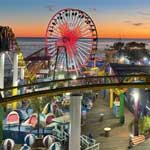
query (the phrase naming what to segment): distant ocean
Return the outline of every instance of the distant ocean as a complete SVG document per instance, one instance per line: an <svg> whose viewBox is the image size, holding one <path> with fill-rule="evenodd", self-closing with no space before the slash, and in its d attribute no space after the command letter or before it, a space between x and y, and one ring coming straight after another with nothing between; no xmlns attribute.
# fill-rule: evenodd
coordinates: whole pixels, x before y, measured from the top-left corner
<svg viewBox="0 0 150 150"><path fill-rule="evenodd" d="M22 38L17 38L17 40L21 49L22 53L23 51L24 57L26 57L36 51L44 47L45 43L45 39L43 38L29 38L31 37L26 38L20 37ZM150 39L125 39L109 38L99 38L98 43L98 49L99 51L109 47L113 45L114 42L120 42L120 41L125 43L133 41L140 42L141 42L145 43L147 48L150 49Z"/></svg>

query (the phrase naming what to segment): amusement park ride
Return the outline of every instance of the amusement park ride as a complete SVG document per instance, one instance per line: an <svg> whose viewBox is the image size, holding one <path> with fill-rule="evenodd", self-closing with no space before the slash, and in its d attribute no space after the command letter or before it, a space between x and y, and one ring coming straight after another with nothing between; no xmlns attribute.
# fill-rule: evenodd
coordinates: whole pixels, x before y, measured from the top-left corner
<svg viewBox="0 0 150 150"><path fill-rule="evenodd" d="M84 12L80 10L76 9L63 9L58 12L53 16L48 24L47 31L46 29L45 47L24 59L21 51L17 42L14 34L10 27L1 27L1 51L3 51L1 56L3 61L2 63L4 63L5 52L12 52L14 56L13 73L13 86L17 86L18 68L21 68L21 78L23 79L25 78L27 82L25 83L31 83L36 77L36 73L42 68L49 69L49 66L54 73L53 75L55 80L55 71L60 69L69 72L73 72L78 75L81 73L81 68L85 65L89 58L93 57L97 48L97 34L96 27L94 23L90 17ZM1 83L1 89L5 86ZM3 82L2 78L1 82ZM14 93L15 96L15 90ZM3 78L3 74L2 77Z"/></svg>
<svg viewBox="0 0 150 150"><path fill-rule="evenodd" d="M4 90L4 69L5 53L10 52L13 54L13 85L12 96L18 95L18 69L20 66L21 72L20 76L22 80L26 81L26 83L31 83L35 82L36 74L39 70L50 66L53 71L53 79L55 79L55 71L61 69L68 73L70 79L69 73L72 72L78 76L81 72L81 67L87 62L89 58L93 58L94 55L97 48L97 33L95 25L91 18L84 12L80 10L76 9L65 9L61 10L53 16L48 25L46 32L46 46L41 51L36 52L26 59L26 63L17 43L15 36L11 29L8 27L1 27L0 30L0 49L1 47L0 78L1 81L0 88ZM76 128L71 128L71 135L70 139L71 147L76 143L79 147L76 149L80 149L80 133L75 131ZM72 103L72 111L76 111L75 106L79 106L78 109L80 109L81 97L80 95L74 95L75 99L78 97L78 102L74 101ZM75 120L79 120L75 122L71 119L74 123L72 125L76 126L79 131L80 127L80 116L81 110L79 110ZM1 91L1 96L2 98L6 97L5 92ZM16 109L16 102L13 103L13 108ZM74 138L79 136L78 141ZM74 116L74 112L71 116ZM73 136L76 134L78 136ZM19 94L25 93L24 92Z"/></svg>
<svg viewBox="0 0 150 150"><path fill-rule="evenodd" d="M65 10L61 10L53 16L48 25L46 32L46 55L50 55L51 57L50 62L51 60L51 65L53 65L58 67L62 66L62 69L68 69L68 71L73 71L77 73L75 74L79 74L80 71L81 73L81 66L85 65L89 58L91 58L93 54L94 56L96 49L97 51L97 43L98 37L96 27L89 15L82 11L77 9L63 9Z"/></svg>
<svg viewBox="0 0 150 150"><path fill-rule="evenodd" d="M10 27L0 27L0 78L1 104L9 102L13 102L14 110L16 107L16 100L22 100L23 98L34 97L49 95L55 95L59 93L70 92L79 92L72 95L71 107L72 111L71 118L72 124L75 128L71 128L71 138L70 140L71 146L75 147L76 150L80 149L80 121L79 121L81 114L80 110L75 111L80 108L82 96L78 93L82 90L91 90L110 89L110 106L112 109L113 99L113 92L120 97L120 122L124 117L124 113L123 109L124 105L124 94L128 87L138 87L142 88L146 86L149 88L150 84L147 75L131 75L118 76L114 73L110 73L105 71L105 63L103 69L99 72L98 76L87 77L83 76L82 70L89 60L94 60L97 47L98 37L96 27L93 21L88 14L78 9L70 9L64 9L59 11L53 16L49 22L46 30L45 47L35 52L26 58L24 59L14 34ZM5 54L9 52L9 53L13 54L13 83L12 87L4 88L4 78ZM41 69L45 69L49 70L47 75L51 75L52 81L38 83L36 80L36 75ZM56 77L56 72L62 71L63 70L67 75L67 80L65 77L60 79ZM146 80L142 83L134 83L134 77L141 77ZM28 93L22 92L18 92L22 87L27 89L32 87L32 91ZM20 69L20 76L23 81L22 85L18 86L18 69ZM72 75L75 75L78 85L73 85ZM43 85L46 89L42 90L34 88L39 85ZM5 92L12 90L12 96L6 96ZM63 87L59 87L57 83L62 83L65 85ZM74 121L72 118L73 116L75 119ZM94 65L93 69L94 71L95 67ZM76 148L77 144L79 147ZM119 80L121 77L121 81Z"/></svg>

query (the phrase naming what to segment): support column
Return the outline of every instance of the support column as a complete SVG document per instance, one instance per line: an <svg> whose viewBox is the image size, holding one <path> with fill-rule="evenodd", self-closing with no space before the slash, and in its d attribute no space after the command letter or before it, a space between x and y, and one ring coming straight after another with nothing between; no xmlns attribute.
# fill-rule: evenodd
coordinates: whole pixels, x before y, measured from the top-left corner
<svg viewBox="0 0 150 150"><path fill-rule="evenodd" d="M3 90L4 86L4 67L5 57L5 53L1 53L0 56L0 88L2 88ZM0 144L2 142L3 136L3 108L1 104L0 106ZM1 96L4 97L4 93L2 92L1 91Z"/></svg>
<svg viewBox="0 0 150 150"><path fill-rule="evenodd" d="M13 60L13 86L17 86L18 84L18 53L14 53ZM18 88L12 90L12 94L13 96L17 95L18 90L16 89ZM13 102L13 107L15 110L17 106L17 102Z"/></svg>
<svg viewBox="0 0 150 150"><path fill-rule="evenodd" d="M71 97L70 113L71 121L70 126L70 130L71 132L70 131L69 146L69 150L80 150L80 142L81 126L81 105L82 95L77 93L76 94L72 94Z"/></svg>
<svg viewBox="0 0 150 150"><path fill-rule="evenodd" d="M20 70L20 78L19 85L24 85L25 84L24 77L24 67L21 67ZM21 88L20 89L20 94L24 94L25 92L24 91L24 87L23 87Z"/></svg>
<svg viewBox="0 0 150 150"><path fill-rule="evenodd" d="M138 124L139 114L138 116L139 103L138 99L135 99L134 102L134 136L138 136L139 134L139 130L138 127L139 129Z"/></svg>
<svg viewBox="0 0 150 150"><path fill-rule="evenodd" d="M23 81L24 79L24 67L21 67L20 70L20 77Z"/></svg>
<svg viewBox="0 0 150 150"><path fill-rule="evenodd" d="M125 97L124 93L121 93L120 96L120 123L123 124L124 124L125 119L124 112L124 103L125 99L124 101Z"/></svg>
<svg viewBox="0 0 150 150"><path fill-rule="evenodd" d="M114 90L110 89L110 108L112 108L113 104L113 91Z"/></svg>
<svg viewBox="0 0 150 150"><path fill-rule="evenodd" d="M1 53L0 56L0 88L3 89L4 87L4 69L5 57L5 53ZM4 93L2 92L1 91L1 96L4 97Z"/></svg>
<svg viewBox="0 0 150 150"><path fill-rule="evenodd" d="M3 137L3 113L4 111L2 105L0 105L0 143L2 143Z"/></svg>

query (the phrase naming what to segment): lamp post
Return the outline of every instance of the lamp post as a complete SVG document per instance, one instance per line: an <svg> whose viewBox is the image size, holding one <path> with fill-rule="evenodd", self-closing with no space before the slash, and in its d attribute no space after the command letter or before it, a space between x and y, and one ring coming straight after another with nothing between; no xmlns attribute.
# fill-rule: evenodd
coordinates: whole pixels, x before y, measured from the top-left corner
<svg viewBox="0 0 150 150"><path fill-rule="evenodd" d="M138 136L139 135L138 126L138 114L139 105L139 101L138 97L139 99L139 95L136 91L133 95L134 99L134 136Z"/></svg>

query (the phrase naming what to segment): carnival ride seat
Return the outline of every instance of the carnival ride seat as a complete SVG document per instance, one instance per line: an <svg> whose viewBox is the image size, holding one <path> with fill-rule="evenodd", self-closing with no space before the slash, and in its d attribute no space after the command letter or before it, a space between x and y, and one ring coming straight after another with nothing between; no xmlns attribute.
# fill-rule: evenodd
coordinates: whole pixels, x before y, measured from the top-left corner
<svg viewBox="0 0 150 150"><path fill-rule="evenodd" d="M38 122L38 114L37 113L33 113L30 118L26 120L23 124L24 125L29 126L33 126L31 127L35 128ZM39 114L40 120L40 124L44 126L45 124L45 115L41 114Z"/></svg>
<svg viewBox="0 0 150 150"><path fill-rule="evenodd" d="M18 110L14 110L19 114L20 120L20 122L26 121L29 117L26 111L25 110L17 109Z"/></svg>
<svg viewBox="0 0 150 150"><path fill-rule="evenodd" d="M54 113L48 113L45 118L45 120L46 126L53 122L52 120L55 118L53 114Z"/></svg>
<svg viewBox="0 0 150 150"><path fill-rule="evenodd" d="M51 112L51 105L52 104L48 103L44 106L42 113L42 114L46 114L45 115Z"/></svg>
<svg viewBox="0 0 150 150"><path fill-rule="evenodd" d="M19 114L15 111L12 111L7 115L6 120L6 124L10 124L8 125L15 124L19 124L20 118Z"/></svg>

